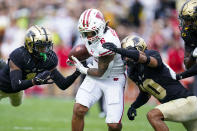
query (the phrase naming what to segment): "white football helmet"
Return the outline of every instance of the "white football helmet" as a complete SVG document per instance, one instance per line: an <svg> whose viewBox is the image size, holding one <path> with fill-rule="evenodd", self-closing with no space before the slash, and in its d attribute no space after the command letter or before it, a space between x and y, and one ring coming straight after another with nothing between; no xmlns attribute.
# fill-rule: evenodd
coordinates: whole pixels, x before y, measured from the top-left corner
<svg viewBox="0 0 197 131"><path fill-rule="evenodd" d="M78 23L78 29L83 39L87 42L94 43L101 39L104 33L105 27L106 27L106 23L103 15L99 10L95 9L89 9L85 10L81 15Z"/></svg>

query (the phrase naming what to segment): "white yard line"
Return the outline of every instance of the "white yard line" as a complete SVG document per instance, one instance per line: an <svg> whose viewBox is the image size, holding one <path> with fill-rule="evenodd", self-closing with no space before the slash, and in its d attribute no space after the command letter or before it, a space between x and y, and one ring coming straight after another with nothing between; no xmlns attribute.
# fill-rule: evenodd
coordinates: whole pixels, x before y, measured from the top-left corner
<svg viewBox="0 0 197 131"><path fill-rule="evenodd" d="M33 128L31 127L20 127L16 126L15 125L14 130L22 130L20 129L25 130L33 130Z"/></svg>

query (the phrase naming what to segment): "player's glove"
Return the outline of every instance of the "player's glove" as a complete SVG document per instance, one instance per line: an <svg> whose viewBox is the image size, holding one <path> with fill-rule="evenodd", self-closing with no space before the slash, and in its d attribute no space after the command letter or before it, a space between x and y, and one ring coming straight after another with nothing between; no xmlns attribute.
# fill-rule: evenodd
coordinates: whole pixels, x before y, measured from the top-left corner
<svg viewBox="0 0 197 131"><path fill-rule="evenodd" d="M89 68L84 67L83 65L76 57L72 56L71 55L72 60L73 58L74 64L79 71L83 74L87 74L87 72Z"/></svg>
<svg viewBox="0 0 197 131"><path fill-rule="evenodd" d="M54 82L49 82L50 78L51 80L50 76L51 72L49 71L44 71L40 73L33 79L33 83L36 85L49 84L53 83Z"/></svg>
<svg viewBox="0 0 197 131"><path fill-rule="evenodd" d="M66 65L73 66L74 66L74 61L73 61L69 59L67 59L66 63L68 64Z"/></svg>
<svg viewBox="0 0 197 131"><path fill-rule="evenodd" d="M102 47L112 51L115 52L117 52L117 46L114 44L110 42L107 42L103 44Z"/></svg>
<svg viewBox="0 0 197 131"><path fill-rule="evenodd" d="M192 55L195 59L196 57L197 59L197 47L193 50Z"/></svg>
<svg viewBox="0 0 197 131"><path fill-rule="evenodd" d="M135 108L131 105L127 113L127 115L129 119L130 120L134 120L135 118L136 115L137 117L137 112Z"/></svg>

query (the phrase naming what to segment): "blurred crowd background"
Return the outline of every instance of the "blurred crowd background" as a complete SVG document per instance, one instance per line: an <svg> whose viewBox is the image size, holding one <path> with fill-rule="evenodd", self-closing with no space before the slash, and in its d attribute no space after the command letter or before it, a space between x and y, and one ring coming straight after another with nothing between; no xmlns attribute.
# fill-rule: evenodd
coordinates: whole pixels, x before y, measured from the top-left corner
<svg viewBox="0 0 197 131"><path fill-rule="evenodd" d="M24 44L24 39L25 31L31 26L36 24L44 26L50 29L53 33L54 45L54 51L57 53L59 60L58 68L65 76L71 74L75 68L66 66L67 56L72 47L78 44L82 44L77 28L78 19L83 11L88 8L97 8L104 14L106 21L109 21L109 25L116 30L121 41L126 36L130 34L136 34L144 38L148 45L149 49L159 50L164 60L176 73L184 71L183 58L184 60L184 44L182 38L180 37L178 13L182 4L185 0L0 0L0 56L6 61L11 51ZM26 91L27 96L38 95L55 96L73 98L81 81L80 77L68 90L64 91L59 90L55 85L50 85L46 87L36 86L27 90ZM133 82L127 80L127 85L125 93L125 99L130 101L136 97L138 91ZM186 88L191 88L194 78L190 78L182 81Z"/></svg>

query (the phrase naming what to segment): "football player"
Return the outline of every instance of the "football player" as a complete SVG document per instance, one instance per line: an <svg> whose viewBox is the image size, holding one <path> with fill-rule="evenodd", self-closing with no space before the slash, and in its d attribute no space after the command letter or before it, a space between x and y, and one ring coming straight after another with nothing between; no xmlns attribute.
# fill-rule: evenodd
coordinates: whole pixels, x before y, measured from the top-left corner
<svg viewBox="0 0 197 131"><path fill-rule="evenodd" d="M129 36L124 38L122 42L122 48L118 48L117 46L112 43L107 43L103 44L103 47L119 54L121 54L126 63L128 67L127 73L129 78L134 81L139 88L140 92L134 103L130 107L127 114L130 120L134 120L134 119L137 114L135 110L145 104L149 99L151 95L160 101L161 104L155 107L155 108L148 112L147 117L149 121L153 128L157 131L169 131L169 129L163 120L179 122L182 122L185 127L188 131L197 131L197 97L193 95L192 91L189 90L183 87L180 82L171 78L171 72L173 72L171 68L162 62L160 54L156 51L152 50L148 50L145 41L141 37L137 36Z"/></svg>
<svg viewBox="0 0 197 131"><path fill-rule="evenodd" d="M32 87L34 85L50 84L54 82L60 89L64 90L68 88L75 80L80 74L80 72L76 71L71 75L66 78L58 71L56 67L58 63L58 59L55 53L52 49L53 45L52 40L52 34L46 28L35 25L35 26L30 27L27 31L25 38L24 46L22 46L16 49L9 55L8 64L4 64L1 60L1 65L5 65L0 69L0 101L2 98L9 97L10 101L13 106L19 106L22 102L22 97L25 89Z"/></svg>
<svg viewBox="0 0 197 131"><path fill-rule="evenodd" d="M97 102L102 95L102 93L104 94L107 112L106 110L106 122L108 126L108 131L119 131L122 129L121 120L123 112L124 107L123 100L123 93L125 82L124 69L124 65L120 55L116 54L109 50L102 47L102 44L106 42L110 42L114 43L117 47L121 47L120 41L116 33L113 29L108 26L104 19L103 14L99 10L95 9L86 9L81 15L78 24L78 29L80 33L82 38L85 42L85 45L89 53L93 56L94 60L93 61L93 65L89 65L89 68L84 67L78 60L77 58L73 57L72 58L75 62L75 66L81 73L86 74L86 77L81 85L78 90L76 97L76 102L74 106L73 112L72 123L72 131L82 131L84 128L84 117L86 113L93 104Z"/></svg>
<svg viewBox="0 0 197 131"><path fill-rule="evenodd" d="M180 27L181 35L185 43L185 52L184 63L186 67L188 70L182 73L175 75L173 75L173 79L177 79L177 80L189 77L195 75L197 75L197 66L196 62L197 54L197 36L196 38L197 32L197 1L195 0L188 0L183 4L179 14L180 23Z"/></svg>

